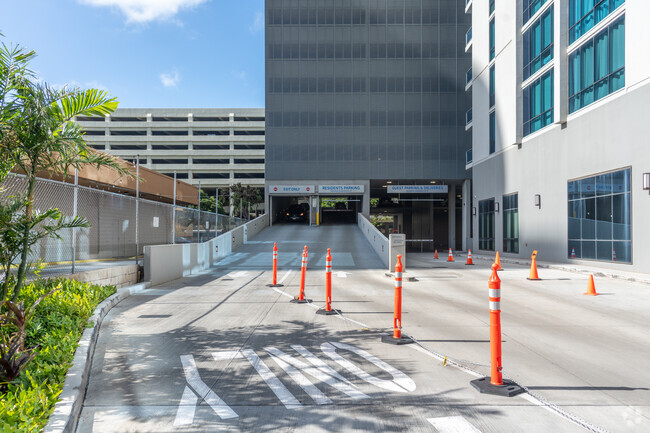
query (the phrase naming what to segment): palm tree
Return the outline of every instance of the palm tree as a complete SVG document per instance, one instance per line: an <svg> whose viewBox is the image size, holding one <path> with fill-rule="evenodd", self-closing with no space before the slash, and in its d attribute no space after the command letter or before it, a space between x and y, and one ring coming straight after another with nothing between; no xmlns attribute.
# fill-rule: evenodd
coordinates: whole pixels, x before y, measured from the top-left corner
<svg viewBox="0 0 650 433"><path fill-rule="evenodd" d="M0 47L0 182L4 179L11 169L13 165L9 157L10 151L16 144L15 136L9 127L9 123L18 113L18 102L15 98L15 93L16 89L24 85L26 81L33 77L33 73L28 68L29 61L35 57L35 52L26 50L18 46L8 46L3 43Z"/></svg>
<svg viewBox="0 0 650 433"><path fill-rule="evenodd" d="M70 169L78 169L89 164L97 167L106 166L114 169L121 174L131 174L111 156L94 150L85 143L83 129L72 120L77 116L104 116L114 111L118 104L115 98L109 98L106 92L94 89L85 90L64 88L59 90L51 88L46 84L34 83L28 80L17 86L12 102L14 113L7 126L13 137L12 147L4 150L8 155L12 165L26 174L27 180L27 188L20 258L12 300L16 300L25 280L30 243L29 229L32 228L34 191L37 175L42 172L57 173L66 176Z"/></svg>

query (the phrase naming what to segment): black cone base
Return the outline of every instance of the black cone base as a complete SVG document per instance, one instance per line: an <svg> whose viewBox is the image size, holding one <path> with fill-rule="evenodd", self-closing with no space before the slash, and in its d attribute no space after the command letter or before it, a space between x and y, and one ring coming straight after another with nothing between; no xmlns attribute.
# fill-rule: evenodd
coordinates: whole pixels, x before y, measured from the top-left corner
<svg viewBox="0 0 650 433"><path fill-rule="evenodd" d="M303 304L307 303L311 303L313 301L310 299L306 299L300 300L296 298L290 300L291 303Z"/></svg>
<svg viewBox="0 0 650 433"><path fill-rule="evenodd" d="M281 284L267 284L266 287L282 287L285 285Z"/></svg>
<svg viewBox="0 0 650 433"><path fill-rule="evenodd" d="M414 341L410 338L406 336L402 336L401 338L395 338L394 339L392 335L386 335L382 336L381 341L384 343L396 345L401 345L414 343Z"/></svg>
<svg viewBox="0 0 650 433"><path fill-rule="evenodd" d="M329 311L323 308L321 308L316 311L316 314L323 315L333 315L338 314L341 312L340 310L332 309Z"/></svg>
<svg viewBox="0 0 650 433"><path fill-rule="evenodd" d="M494 385L490 383L490 377L485 377L471 381L470 384L481 393L497 395L507 397L512 397L524 392L526 391L514 382L509 380L503 380L503 385Z"/></svg>

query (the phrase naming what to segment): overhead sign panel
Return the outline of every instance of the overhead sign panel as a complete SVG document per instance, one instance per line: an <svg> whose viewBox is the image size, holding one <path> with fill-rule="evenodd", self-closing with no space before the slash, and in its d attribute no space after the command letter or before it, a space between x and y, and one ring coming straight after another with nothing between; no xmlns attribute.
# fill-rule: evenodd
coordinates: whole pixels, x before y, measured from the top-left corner
<svg viewBox="0 0 650 433"><path fill-rule="evenodd" d="M269 185L269 193L272 194L311 194L315 192L315 189L313 185Z"/></svg>
<svg viewBox="0 0 650 433"><path fill-rule="evenodd" d="M448 185L388 185L387 190L388 194L389 193L425 194L436 193L448 193Z"/></svg>
<svg viewBox="0 0 650 433"><path fill-rule="evenodd" d="M319 193L347 194L360 193L364 193L364 185L319 185Z"/></svg>

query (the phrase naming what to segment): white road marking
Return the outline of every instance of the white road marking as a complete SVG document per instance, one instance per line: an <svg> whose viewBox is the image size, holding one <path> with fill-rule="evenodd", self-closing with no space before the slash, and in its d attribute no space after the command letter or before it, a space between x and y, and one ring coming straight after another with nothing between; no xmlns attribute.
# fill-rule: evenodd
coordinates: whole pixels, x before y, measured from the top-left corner
<svg viewBox="0 0 650 433"><path fill-rule="evenodd" d="M248 274L248 272L246 271L235 271L237 272L232 272L226 275L229 277L232 278L237 278L242 277Z"/></svg>
<svg viewBox="0 0 650 433"><path fill-rule="evenodd" d="M292 270L288 270L282 277L278 282L278 284L282 284L290 274L291 274Z"/></svg>
<svg viewBox="0 0 650 433"><path fill-rule="evenodd" d="M301 370L323 383L331 386L354 399L364 399L370 397L358 390L348 381L339 374L317 358L302 346L291 346L295 349L309 360L313 364L321 363L326 368L317 367L319 368L312 367L305 363L273 347L268 347L264 349L276 358ZM335 378L340 378L342 382L337 381ZM315 358L316 362L313 361Z"/></svg>
<svg viewBox="0 0 650 433"><path fill-rule="evenodd" d="M355 385L337 372L319 358L305 348L301 345L292 345L291 347L295 350L306 359L315 367L322 371L323 373L339 380L346 383L351 386L355 386Z"/></svg>
<svg viewBox="0 0 650 433"><path fill-rule="evenodd" d="M414 391L416 387L415 383L405 374L367 352L353 346L342 343L323 343L320 348L326 355L343 367L363 380L378 387L388 390L401 393ZM335 347L351 351L361 356L392 375L394 380L392 381L380 379L362 370L357 366L339 355L336 351Z"/></svg>
<svg viewBox="0 0 650 433"><path fill-rule="evenodd" d="M213 352L212 354L213 358L217 361L229 361L233 359L242 359L245 357L238 351L222 351L218 352Z"/></svg>
<svg viewBox="0 0 650 433"><path fill-rule="evenodd" d="M342 271L338 271L340 272L336 272L336 276L339 278L347 278L347 273Z"/></svg>
<svg viewBox="0 0 650 433"><path fill-rule="evenodd" d="M195 361L192 355L181 355L181 359L187 383L194 389L199 396L202 396L203 400L207 402L221 419L227 419L237 417L239 416L220 398L201 380Z"/></svg>
<svg viewBox="0 0 650 433"><path fill-rule="evenodd" d="M439 360L440 361L444 361L444 357L438 356L428 351L416 344L407 345L407 346L431 357ZM480 378L485 376L459 365L455 364L447 364L459 369L475 377Z"/></svg>
<svg viewBox="0 0 650 433"><path fill-rule="evenodd" d="M354 323L362 327L363 328L369 328L369 326L361 322L357 321L353 319L348 318L341 314L339 314L335 316L342 320L348 321L349 322Z"/></svg>
<svg viewBox="0 0 650 433"><path fill-rule="evenodd" d="M275 375L253 350L245 349L241 351L258 373L284 405L288 409L296 409L302 407L301 403L297 400Z"/></svg>
<svg viewBox="0 0 650 433"><path fill-rule="evenodd" d="M197 402L198 404L198 398L192 390L186 385L181 400L179 404L176 416L174 423L173 422L174 427L187 425L191 425L193 423Z"/></svg>
<svg viewBox="0 0 650 433"><path fill-rule="evenodd" d="M295 368L281 359L281 357L277 357L271 354L271 358L309 395L316 404L321 405L330 404L333 402L315 386L302 374ZM271 353L274 348L266 348L267 352Z"/></svg>
<svg viewBox="0 0 650 433"><path fill-rule="evenodd" d="M431 418L427 419L438 431L440 433L482 433L465 419L461 416L451 416L447 417Z"/></svg>
<svg viewBox="0 0 650 433"><path fill-rule="evenodd" d="M284 291L274 287L271 287L271 289L272 289L278 293L287 297L293 299L293 296L292 296Z"/></svg>

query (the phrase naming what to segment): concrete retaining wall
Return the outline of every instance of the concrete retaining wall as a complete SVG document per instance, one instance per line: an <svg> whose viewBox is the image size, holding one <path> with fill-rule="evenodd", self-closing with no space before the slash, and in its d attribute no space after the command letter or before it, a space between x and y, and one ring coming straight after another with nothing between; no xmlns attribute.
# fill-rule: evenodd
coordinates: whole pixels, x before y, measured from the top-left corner
<svg viewBox="0 0 650 433"><path fill-rule="evenodd" d="M389 267L389 241L364 215L360 213L358 215L358 225L360 229L387 268Z"/></svg>
<svg viewBox="0 0 650 433"><path fill-rule="evenodd" d="M269 225L269 214L265 214L212 240L202 243L148 246L144 250L144 279L154 285L159 284L203 271L215 265L218 260L228 255Z"/></svg>
<svg viewBox="0 0 650 433"><path fill-rule="evenodd" d="M68 279L100 285L114 285L118 288L129 286L138 283L138 265L132 264L134 265L119 266L107 268L86 271L68 275L65 275Z"/></svg>

